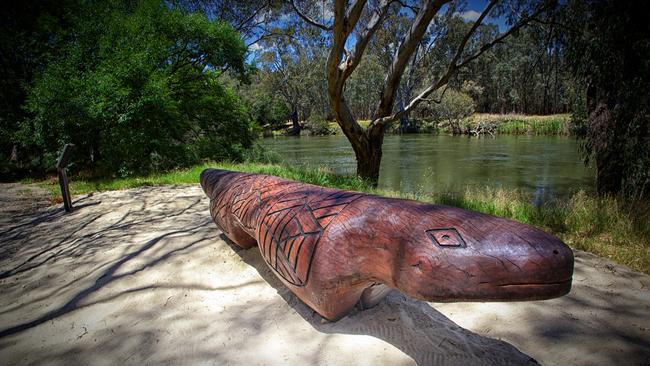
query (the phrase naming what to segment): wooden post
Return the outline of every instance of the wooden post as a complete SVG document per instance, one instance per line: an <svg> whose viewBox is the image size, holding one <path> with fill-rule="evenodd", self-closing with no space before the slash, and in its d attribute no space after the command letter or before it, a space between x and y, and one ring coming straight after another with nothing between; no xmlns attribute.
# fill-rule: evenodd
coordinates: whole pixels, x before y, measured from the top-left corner
<svg viewBox="0 0 650 366"><path fill-rule="evenodd" d="M61 154L58 159L56 166L61 190L63 199L64 207L66 212L71 212L73 208L72 205L67 176L66 170L66 166L67 166L75 146L74 144L66 144Z"/></svg>

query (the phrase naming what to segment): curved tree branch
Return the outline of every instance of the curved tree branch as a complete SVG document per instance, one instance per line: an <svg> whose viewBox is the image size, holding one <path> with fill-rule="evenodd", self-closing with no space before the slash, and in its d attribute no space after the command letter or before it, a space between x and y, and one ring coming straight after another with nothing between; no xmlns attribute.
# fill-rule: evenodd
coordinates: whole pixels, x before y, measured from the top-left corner
<svg viewBox="0 0 650 366"><path fill-rule="evenodd" d="M462 62L458 63L464 51L466 44L498 0L492 0L486 7L468 32L462 40L455 54L446 71L441 78L414 98L406 107L390 115L376 119L370 124L369 129L375 125L381 126L397 120L403 115L413 110L433 92L446 85L459 69L465 66L498 43L502 41L513 33L527 24L553 5L553 1L546 2L541 6L531 15L520 20L508 30L489 42L482 45L478 51L462 60Z"/></svg>
<svg viewBox="0 0 650 366"><path fill-rule="evenodd" d="M398 3L401 7L410 9L414 14L416 14L422 9L419 7L413 6L406 3L400 0L394 0L392 1Z"/></svg>
<svg viewBox="0 0 650 366"><path fill-rule="evenodd" d="M330 31L334 28L331 26L327 26L314 20L311 18L306 14L299 9L295 2L295 0L291 0L290 3L292 6L294 10L298 15L299 16L310 25L315 26L326 31Z"/></svg>
<svg viewBox="0 0 650 366"><path fill-rule="evenodd" d="M380 118L389 115L392 111L394 103L396 91L407 63L420 42L433 18L444 4L451 0L435 0L423 2L422 8L418 13L404 40L400 45L388 71L382 91L382 95L377 114Z"/></svg>
<svg viewBox="0 0 650 366"><path fill-rule="evenodd" d="M375 11L363 30L357 35L357 39L354 48L350 53L350 57L346 60L345 71L343 77L344 80L348 78L360 63L363 54L370 40L376 31L383 22L388 12L388 10L392 1L388 0L381 0L377 11Z"/></svg>
<svg viewBox="0 0 650 366"><path fill-rule="evenodd" d="M480 56L483 53L498 43L502 42L506 38L515 32L535 19L540 14L544 11L550 8L552 2L548 2L543 6L542 6L535 11L531 16L521 19L508 30L497 37L493 40L483 45L477 52L470 56L466 58L460 63L455 67L461 68Z"/></svg>
<svg viewBox="0 0 650 366"><path fill-rule="evenodd" d="M253 13L243 20L239 22L236 26L234 26L235 30L240 31L251 21L256 17L259 13L270 5L268 0L263 2L261 6L253 11Z"/></svg>

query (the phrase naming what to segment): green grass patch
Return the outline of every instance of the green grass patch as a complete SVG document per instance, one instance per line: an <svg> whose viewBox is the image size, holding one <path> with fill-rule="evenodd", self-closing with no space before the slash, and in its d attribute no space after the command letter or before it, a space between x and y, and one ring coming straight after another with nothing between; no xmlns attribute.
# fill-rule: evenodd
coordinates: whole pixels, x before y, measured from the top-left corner
<svg viewBox="0 0 650 366"><path fill-rule="evenodd" d="M221 162L217 163L207 163L183 169L172 170L168 172L139 177L88 180L70 177L70 190L72 195L79 195L94 192L126 189L149 186L198 184L200 172L208 168L215 168L273 175L313 184L352 190L367 191L371 187L361 180L354 178L335 174L326 168L292 167L279 164L243 163ZM57 178L52 177L44 181L37 183L50 191L54 199L61 196Z"/></svg>
<svg viewBox="0 0 650 366"><path fill-rule="evenodd" d="M572 133L571 118L571 114L541 115L496 114L475 114L466 121L472 126L476 126L477 122L484 122L496 124L496 132L499 134L526 135L569 135Z"/></svg>
<svg viewBox="0 0 650 366"><path fill-rule="evenodd" d="M328 127L334 131L335 131L337 135L342 135L343 133L341 128L336 121L329 121L328 123ZM362 128L367 129L371 121L369 120L358 120L357 122Z"/></svg>
<svg viewBox="0 0 650 366"><path fill-rule="evenodd" d="M630 202L617 197L600 197L580 191L567 199L551 201L540 207L533 206L531 194L522 191L490 188L469 188L461 194L435 194L407 193L372 189L371 185L355 177L338 175L325 168L288 166L279 164L239 163L207 163L189 168L176 170L165 173L141 177L89 181L72 177L70 185L73 196L98 191L116 190L156 185L167 185L198 184L199 175L205 168L216 168L273 175L317 185L359 191L391 197L410 199L459 207L508 218L539 227L556 235L572 247L590 252L626 265L636 270L650 274L650 201ZM57 180L53 178L39 183L61 200Z"/></svg>

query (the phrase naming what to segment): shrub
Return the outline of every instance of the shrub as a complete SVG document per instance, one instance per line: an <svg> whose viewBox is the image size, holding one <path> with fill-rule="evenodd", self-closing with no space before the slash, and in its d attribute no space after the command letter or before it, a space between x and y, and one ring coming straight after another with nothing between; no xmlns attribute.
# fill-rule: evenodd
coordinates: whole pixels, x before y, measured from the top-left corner
<svg viewBox="0 0 650 366"><path fill-rule="evenodd" d="M441 98L439 103L433 105L432 110L433 118L437 121L439 126L448 129L454 134L459 134L463 133L461 126L461 121L474 113L475 109L475 104L473 100L468 94L451 89L447 89L444 93Z"/></svg>
<svg viewBox="0 0 650 366"><path fill-rule="evenodd" d="M337 130L332 129L328 121L321 117L310 117L304 126L304 129L308 135L317 136L335 135Z"/></svg>
<svg viewBox="0 0 650 366"><path fill-rule="evenodd" d="M201 159L241 159L242 151L252 145L254 136L248 112L235 94L219 83L220 70L228 68L235 74L245 77L244 55L245 47L238 33L226 24L209 20L205 16L172 10L158 1L150 0L135 4L89 3L72 25L74 35L61 52L61 56L50 62L29 92L28 107L35 117L22 124L22 141L26 146L39 149L44 162L51 164L48 157L55 156L65 143L73 143L78 146L74 157L77 168L89 167L104 174L125 176L194 163Z"/></svg>

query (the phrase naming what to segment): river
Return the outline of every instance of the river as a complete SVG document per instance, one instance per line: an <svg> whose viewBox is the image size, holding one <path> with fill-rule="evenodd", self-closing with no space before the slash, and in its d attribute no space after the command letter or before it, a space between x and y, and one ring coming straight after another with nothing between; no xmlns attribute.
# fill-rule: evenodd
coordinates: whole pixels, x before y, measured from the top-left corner
<svg viewBox="0 0 650 366"><path fill-rule="evenodd" d="M415 134L411 135L387 135L384 142L382 165L380 171L379 188L398 191L426 193L437 192L461 193L468 187L491 187L511 189L516 188L533 193L535 202L540 203L552 197L562 197L581 189L589 191L594 190L595 180L593 170L583 164L578 141L571 137L543 136L514 136L502 135L495 138L472 138L461 136ZM262 145L277 153L286 163L313 166L326 166L338 173L353 174L356 168L354 153L344 136L309 137L270 137L262 140Z"/></svg>

